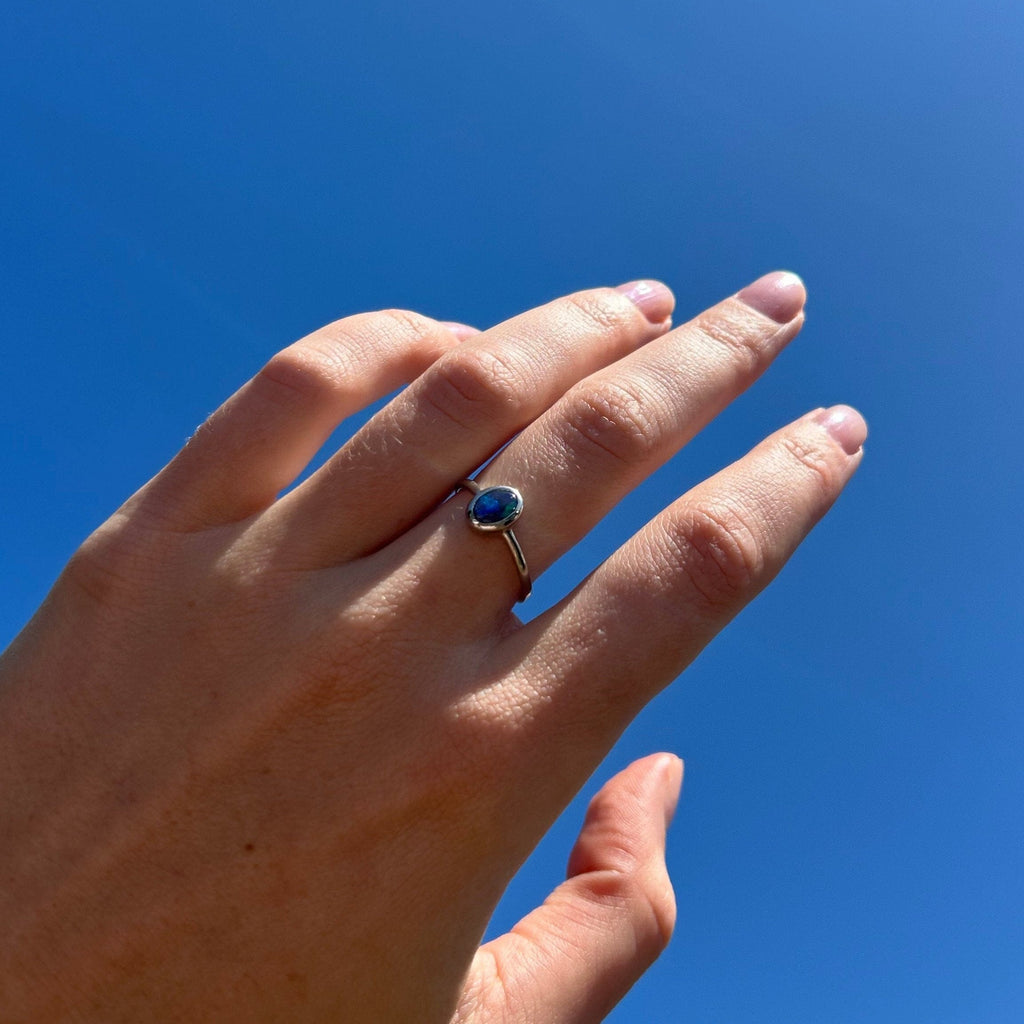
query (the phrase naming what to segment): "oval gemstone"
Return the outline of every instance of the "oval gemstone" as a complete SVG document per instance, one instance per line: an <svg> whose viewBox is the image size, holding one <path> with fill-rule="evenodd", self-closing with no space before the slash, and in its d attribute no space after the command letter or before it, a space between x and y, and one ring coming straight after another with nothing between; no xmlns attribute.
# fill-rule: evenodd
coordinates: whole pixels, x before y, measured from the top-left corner
<svg viewBox="0 0 1024 1024"><path fill-rule="evenodd" d="M516 489L506 486L498 486L485 489L475 496L467 510L473 524L483 529L500 529L509 525L519 516L523 507L523 498Z"/></svg>

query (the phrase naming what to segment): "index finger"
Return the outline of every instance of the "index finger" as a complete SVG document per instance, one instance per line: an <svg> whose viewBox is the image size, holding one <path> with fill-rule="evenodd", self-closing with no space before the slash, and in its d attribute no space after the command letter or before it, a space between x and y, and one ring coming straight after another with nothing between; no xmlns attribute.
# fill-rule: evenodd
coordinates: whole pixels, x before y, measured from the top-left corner
<svg viewBox="0 0 1024 1024"><path fill-rule="evenodd" d="M815 411L768 437L746 456L683 495L617 551L564 600L502 641L499 655L507 670L503 693L493 695L523 723L536 763L551 764L543 755L544 743L557 743L560 750L579 752L588 771L642 706L677 676L730 620L771 581L812 528L828 510L861 462L867 429L861 414L844 405Z"/></svg>

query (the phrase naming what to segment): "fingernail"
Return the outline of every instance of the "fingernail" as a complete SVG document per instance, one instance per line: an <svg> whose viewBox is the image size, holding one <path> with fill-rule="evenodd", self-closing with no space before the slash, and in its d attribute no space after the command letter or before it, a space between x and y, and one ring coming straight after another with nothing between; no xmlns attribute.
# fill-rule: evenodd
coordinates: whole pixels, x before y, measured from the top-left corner
<svg viewBox="0 0 1024 1024"><path fill-rule="evenodd" d="M459 322L441 322L443 326L453 333L461 342L480 333L479 329Z"/></svg>
<svg viewBox="0 0 1024 1024"><path fill-rule="evenodd" d="M776 271L763 276L740 291L737 296L748 305L781 324L785 324L794 319L804 306L806 299L806 292L803 282L797 275L787 271Z"/></svg>
<svg viewBox="0 0 1024 1024"><path fill-rule="evenodd" d="M867 437L868 430L865 420L857 410L845 405L838 405L822 410L814 415L813 419L824 427L827 431L842 447L848 455L854 455L859 451Z"/></svg>
<svg viewBox="0 0 1024 1024"><path fill-rule="evenodd" d="M675 755L669 754L663 757L659 765L663 779L663 790L662 788L666 828L671 823L676 810L681 791L684 767L682 760Z"/></svg>
<svg viewBox="0 0 1024 1024"><path fill-rule="evenodd" d="M675 299L670 289L661 282L652 280L638 280L619 285L615 290L625 295L643 314L650 323L660 325L670 317L674 309Z"/></svg>

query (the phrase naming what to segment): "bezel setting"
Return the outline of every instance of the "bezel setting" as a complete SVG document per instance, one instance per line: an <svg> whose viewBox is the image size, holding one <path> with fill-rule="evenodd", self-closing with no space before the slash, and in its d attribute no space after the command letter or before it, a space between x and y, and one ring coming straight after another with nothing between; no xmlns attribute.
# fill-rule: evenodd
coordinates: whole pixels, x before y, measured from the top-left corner
<svg viewBox="0 0 1024 1024"><path fill-rule="evenodd" d="M523 512L524 502L522 495L515 487L500 485L482 489L474 495L467 508L467 515L472 526L476 529L488 532L502 532L508 530Z"/></svg>

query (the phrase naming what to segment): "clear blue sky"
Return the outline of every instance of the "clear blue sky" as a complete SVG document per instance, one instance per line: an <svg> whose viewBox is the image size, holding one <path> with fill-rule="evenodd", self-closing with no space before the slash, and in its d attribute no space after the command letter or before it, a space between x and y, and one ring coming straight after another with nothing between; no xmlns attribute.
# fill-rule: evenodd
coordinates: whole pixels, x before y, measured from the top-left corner
<svg viewBox="0 0 1024 1024"><path fill-rule="evenodd" d="M867 458L850 488L779 579L627 733L583 795L632 757L667 748L687 759L687 778L668 853L681 915L672 947L611 1018L615 1022L1000 1024L1024 1020L1024 827L1021 486L1024 187L1024 6L1008 0L925 2L522 0L514 5L470 2L69 3L9 6L0 18L0 298L3 322L0 643L18 631L80 539L171 455L199 421L279 346L346 312L399 305L484 326L569 289L658 275L675 289L681 319L777 266L800 271L809 286L808 327L768 375L540 582L531 612L548 605L670 498L803 411L839 401L859 406L871 425ZM558 881L583 808L575 803L516 881L494 923L503 928Z"/></svg>

